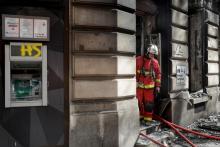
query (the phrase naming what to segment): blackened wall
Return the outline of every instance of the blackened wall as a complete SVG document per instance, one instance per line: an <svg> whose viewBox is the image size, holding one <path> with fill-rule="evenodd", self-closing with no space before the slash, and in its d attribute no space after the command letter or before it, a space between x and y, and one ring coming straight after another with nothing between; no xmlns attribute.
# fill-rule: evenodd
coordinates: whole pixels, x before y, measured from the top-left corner
<svg viewBox="0 0 220 147"><path fill-rule="evenodd" d="M159 14L158 14L156 23L158 31L161 33L161 51L162 57L161 55L162 61L161 67L162 71L162 75L161 88L162 97L165 98L169 97L168 94L170 84L169 81L168 77L170 69L169 62L170 54L170 50L171 46L169 42L170 42L171 38L171 29L170 27L171 23L171 19L169 10L171 3L170 5L170 1L158 0L156 1L155 1L158 7Z"/></svg>
<svg viewBox="0 0 220 147"><path fill-rule="evenodd" d="M34 0L22 1L6 0L8 1L1 0L0 5L0 14L26 15L35 16L39 16L50 17L50 27L51 35L50 33L51 41L43 43L48 46L48 103L49 103L47 107L37 107L15 108L10 108L6 109L2 104L0 109L0 147L7 147L17 146L31 147L48 146L63 145L64 143L64 86L63 79L64 81L63 66L63 37L64 33L63 10L62 3L58 0ZM0 39L0 99L1 103L4 104L4 44L10 43Z"/></svg>

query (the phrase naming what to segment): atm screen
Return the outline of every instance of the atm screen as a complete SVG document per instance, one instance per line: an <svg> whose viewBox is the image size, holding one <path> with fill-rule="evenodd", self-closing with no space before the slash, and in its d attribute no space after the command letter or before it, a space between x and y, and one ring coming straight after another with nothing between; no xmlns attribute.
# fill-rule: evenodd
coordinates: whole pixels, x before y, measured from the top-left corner
<svg viewBox="0 0 220 147"><path fill-rule="evenodd" d="M12 100L17 101L24 101L22 100L29 101L36 100L41 98L42 89L41 80L42 79L41 74L41 65L36 63L32 64L31 63L27 64L12 63L11 70L12 75L11 78L11 96Z"/></svg>
<svg viewBox="0 0 220 147"><path fill-rule="evenodd" d="M39 98L40 94L40 89L41 91L40 87L41 83L39 80L26 80L14 79L12 82L12 94L14 99L19 100L37 100L35 99Z"/></svg>

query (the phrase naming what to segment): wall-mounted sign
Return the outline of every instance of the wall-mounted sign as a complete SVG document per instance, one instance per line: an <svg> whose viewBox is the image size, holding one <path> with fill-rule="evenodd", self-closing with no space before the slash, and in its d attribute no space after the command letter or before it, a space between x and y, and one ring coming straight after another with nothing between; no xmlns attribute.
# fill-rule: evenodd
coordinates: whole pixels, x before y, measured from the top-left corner
<svg viewBox="0 0 220 147"><path fill-rule="evenodd" d="M172 57L177 58L182 58L187 59L188 57L188 46L186 45L176 43L172 43Z"/></svg>
<svg viewBox="0 0 220 147"><path fill-rule="evenodd" d="M176 84L179 85L185 85L186 83L187 68L186 66L182 65L177 65L176 69L177 67L176 71L177 73L176 77L177 79Z"/></svg>
<svg viewBox="0 0 220 147"><path fill-rule="evenodd" d="M22 40L41 41L49 41L49 35L50 31L49 30L50 22L48 17L41 17L29 16L11 15L2 15L2 22L3 26L2 30L2 38L6 40Z"/></svg>
<svg viewBox="0 0 220 147"><path fill-rule="evenodd" d="M45 40L48 36L47 37L48 33L47 31L48 25L47 20L38 19L34 19L34 38L45 38Z"/></svg>
<svg viewBox="0 0 220 147"><path fill-rule="evenodd" d="M178 45L175 50L175 56L179 57L183 57L184 55L184 53L181 46L179 45Z"/></svg>
<svg viewBox="0 0 220 147"><path fill-rule="evenodd" d="M33 26L34 28L33 23L33 19L28 19L20 18L20 37L23 38L33 38Z"/></svg>
<svg viewBox="0 0 220 147"><path fill-rule="evenodd" d="M37 58L42 56L42 43L12 43L14 44L10 44L11 52L11 56L16 57L30 57Z"/></svg>
<svg viewBox="0 0 220 147"><path fill-rule="evenodd" d="M3 24L5 29L4 34L5 37L12 38L19 37L19 18L17 18L9 17L11 18L7 17L5 19L5 23Z"/></svg>

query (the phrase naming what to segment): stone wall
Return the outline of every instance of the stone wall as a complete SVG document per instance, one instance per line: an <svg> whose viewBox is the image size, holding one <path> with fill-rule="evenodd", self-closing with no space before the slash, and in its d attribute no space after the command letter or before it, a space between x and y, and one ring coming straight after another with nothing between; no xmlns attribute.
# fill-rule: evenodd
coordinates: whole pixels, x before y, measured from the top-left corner
<svg viewBox="0 0 220 147"><path fill-rule="evenodd" d="M76 0L72 2L71 15L72 28L71 35L71 55L70 66L71 70L70 85L71 96L70 101L70 129L69 142L70 146L75 147L81 146L86 147L133 147L137 138L139 127L139 114L137 100L135 97L136 93L136 87L135 74L136 70L135 66L136 38L135 34L136 28L136 17L134 13L136 8L136 0L130 0Z"/></svg>
<svg viewBox="0 0 220 147"><path fill-rule="evenodd" d="M218 108L219 90L219 49L218 45L219 27L219 16L216 12L209 9L206 6L202 5L200 9L191 4L190 16L189 47L189 54L190 52L189 60L190 64L189 69L189 90L185 91L182 91L177 94L171 94L172 102L171 108L172 112L172 121L179 124L186 125L191 123L199 118L204 117L212 113L219 112ZM172 65L175 65L172 61ZM204 93L201 95L202 91ZM197 92L200 91L200 94ZM193 93L196 92L197 94Z"/></svg>

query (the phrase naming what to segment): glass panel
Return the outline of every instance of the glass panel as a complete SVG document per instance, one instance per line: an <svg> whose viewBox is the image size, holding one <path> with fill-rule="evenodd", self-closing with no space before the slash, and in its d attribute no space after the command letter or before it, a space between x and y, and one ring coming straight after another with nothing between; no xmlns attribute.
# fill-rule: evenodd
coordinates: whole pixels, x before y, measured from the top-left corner
<svg viewBox="0 0 220 147"><path fill-rule="evenodd" d="M14 101L30 101L37 100L41 99L42 95L42 67L40 62L11 62L11 100Z"/></svg>

